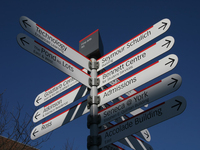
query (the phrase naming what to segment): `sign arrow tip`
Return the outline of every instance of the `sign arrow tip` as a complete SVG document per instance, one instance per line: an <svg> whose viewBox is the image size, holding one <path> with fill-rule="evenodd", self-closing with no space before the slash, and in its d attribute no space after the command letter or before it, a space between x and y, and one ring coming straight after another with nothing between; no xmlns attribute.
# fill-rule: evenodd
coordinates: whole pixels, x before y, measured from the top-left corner
<svg viewBox="0 0 200 150"><path fill-rule="evenodd" d="M27 26L31 27L31 25L26 22L29 20L25 19L27 20L22 20L23 23L26 28L27 28Z"/></svg>
<svg viewBox="0 0 200 150"><path fill-rule="evenodd" d="M163 30L166 28L167 24L166 22L162 22L163 25L158 28L159 29L163 27Z"/></svg>
<svg viewBox="0 0 200 150"><path fill-rule="evenodd" d="M172 61L170 61L164 65L167 65L171 63L170 68L172 66L175 61L176 60L172 58L168 58Z"/></svg>
<svg viewBox="0 0 200 150"><path fill-rule="evenodd" d="M24 40L26 37L21 37L20 39L23 45L25 46L25 43L30 44L28 42Z"/></svg>
<svg viewBox="0 0 200 150"><path fill-rule="evenodd" d="M172 81L173 79L174 81L168 84L168 86L174 83L173 88L175 87L178 82L178 79L172 78L171 77Z"/></svg>
<svg viewBox="0 0 200 150"><path fill-rule="evenodd" d="M178 106L177 111L178 111L182 104L182 102L177 100L174 100L179 103L177 104L172 106L171 108L173 108L177 106Z"/></svg>
<svg viewBox="0 0 200 150"><path fill-rule="evenodd" d="M37 112L35 116L35 119L39 119L36 117L40 116L40 113Z"/></svg>
<svg viewBox="0 0 200 150"><path fill-rule="evenodd" d="M168 48L171 42L170 40L164 40L168 43L163 44L162 47L166 45L168 46L165 48Z"/></svg>
<svg viewBox="0 0 200 150"><path fill-rule="evenodd" d="M39 95L36 100L36 101L38 104L41 99L41 97Z"/></svg>
<svg viewBox="0 0 200 150"><path fill-rule="evenodd" d="M36 128L33 133L34 138L36 135L35 134L39 132L39 130L38 132Z"/></svg>

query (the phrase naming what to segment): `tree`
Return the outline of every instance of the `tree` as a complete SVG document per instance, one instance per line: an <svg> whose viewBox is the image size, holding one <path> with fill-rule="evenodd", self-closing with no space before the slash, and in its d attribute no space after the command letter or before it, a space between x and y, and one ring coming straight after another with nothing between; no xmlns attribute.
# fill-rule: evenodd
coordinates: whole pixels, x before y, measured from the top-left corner
<svg viewBox="0 0 200 150"><path fill-rule="evenodd" d="M25 113L23 116L22 113L23 106L20 106L19 102L17 106L17 107L12 110L11 113L9 110L8 112L8 107L9 103L4 101L3 98L3 94L5 91L4 92L0 94L0 135L7 137L7 140L2 140L2 137L0 140L0 149L3 149L3 147L7 146L6 149L9 150L16 149L15 144L13 143L8 145L8 143L10 140L11 139L17 142L23 143L21 144L25 146L21 146L18 150L26 150L27 145L31 146L32 147L38 147L42 144L41 143L45 142L50 138L51 134L52 133L48 134L42 138L40 138L36 140L31 140L30 135L32 128L33 130L34 124L32 121L32 115Z"/></svg>
<svg viewBox="0 0 200 150"><path fill-rule="evenodd" d="M73 150L74 148L73 149L74 142L74 140L71 144L67 139L66 142L63 148L63 150Z"/></svg>

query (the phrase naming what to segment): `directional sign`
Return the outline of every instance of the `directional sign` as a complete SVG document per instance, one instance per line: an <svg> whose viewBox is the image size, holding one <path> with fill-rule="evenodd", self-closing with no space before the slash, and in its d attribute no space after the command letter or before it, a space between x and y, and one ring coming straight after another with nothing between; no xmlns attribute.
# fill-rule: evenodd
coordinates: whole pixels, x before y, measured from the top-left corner
<svg viewBox="0 0 200 150"><path fill-rule="evenodd" d="M135 133L136 135L143 139L144 139L149 142L151 141L151 136L148 130L149 129L144 129L139 132ZM122 116L114 120L111 121L114 122L118 123L125 120L126 119L131 118L126 115L125 115L123 116ZM137 109L129 113L132 114L134 116L144 111L144 110L140 108L138 109ZM108 123L106 123L106 124L102 126L108 126L111 127L109 125L112 123L110 122ZM103 128L102 130L104 130Z"/></svg>
<svg viewBox="0 0 200 150"><path fill-rule="evenodd" d="M69 58L86 69L89 70L88 64L90 60L85 56L80 53L65 43L53 35L43 28L27 17L23 16L21 17L20 18L20 23L23 28L28 32L42 41L56 50L65 56Z"/></svg>
<svg viewBox="0 0 200 150"><path fill-rule="evenodd" d="M64 80L60 82L52 87L45 91L44 91L37 96L34 102L35 106L38 106L54 97L68 89L73 86L77 84L78 83L79 83L78 81L71 77L69 77Z"/></svg>
<svg viewBox="0 0 200 150"><path fill-rule="evenodd" d="M159 76L173 69L176 65L178 61L178 57L176 55L172 54L167 56L153 64L131 76L127 78L105 90L99 93L98 95L100 98L100 102L99 106L101 106L104 102L104 104L107 103L113 99L114 99L125 93L131 89L134 89L149 81L150 81Z"/></svg>
<svg viewBox="0 0 200 150"><path fill-rule="evenodd" d="M67 74L72 77L79 81L88 87L90 87L89 83L88 83L90 76L86 73L75 66L66 60L59 56L58 55L34 40L24 34L20 33L17 37L18 44L23 48L41 59L53 66Z"/></svg>
<svg viewBox="0 0 200 150"><path fill-rule="evenodd" d="M180 86L182 82L182 81L181 77L177 74L173 74L156 83L152 86L152 85L136 93L113 105L100 111L99 114L101 117L101 123L98 125L100 126L104 124L112 121L134 110L152 102L160 98L177 90Z"/></svg>
<svg viewBox="0 0 200 150"><path fill-rule="evenodd" d="M142 138L149 142L150 142L151 138L149 131L146 129L145 129L135 134ZM144 110L140 108L137 109L128 113L132 114L130 115L137 115L139 113L143 112ZM111 101L113 103L118 103L118 102L123 100L125 99L121 96ZM130 91L125 93L125 95L130 96L138 92L135 90L130 90ZM114 81L109 83L109 84L113 85L121 81L119 80L121 79L114 79L116 80L112 80ZM106 109L106 107L110 107L110 104L106 103L107 104L102 105L102 108ZM124 118L122 117L117 119L116 118L115 122L122 118ZM108 126L110 123L105 124ZM99 113L102 111L100 110L98 113ZM125 117L127 116L123 116Z"/></svg>
<svg viewBox="0 0 200 150"><path fill-rule="evenodd" d="M35 123L43 119L59 110L65 107L75 101L79 99L87 94L88 90L85 86L82 85L78 87L72 91L71 91L63 96L59 98L47 105L37 110L33 116L33 122L35 122Z"/></svg>
<svg viewBox="0 0 200 150"><path fill-rule="evenodd" d="M106 93L113 89L113 87L120 87L118 92L116 92L121 94L115 94L115 98L118 97L131 89L137 88L139 86L169 71L175 67L178 61L178 57L176 55L172 54L171 54L153 64L137 73L128 78L124 80L99 93L99 95L104 95L102 96L106 95L101 93ZM35 139L69 122L89 112L89 109L87 109L87 100L86 100L67 110L55 117L41 124L40 124L34 128L31 134L31 139ZM109 99L103 97L100 101L99 107L100 106L114 99L113 97ZM130 80L131 81L135 81L134 84L131 84ZM48 128L43 128L44 126L48 126ZM34 132L38 131L37 134ZM126 90L123 90L124 87ZM124 91L122 92L120 90ZM112 93L109 94L112 95ZM50 124L52 125L47 125Z"/></svg>
<svg viewBox="0 0 200 150"><path fill-rule="evenodd" d="M159 123L176 116L180 114L185 110L186 106L186 100L182 97L180 95L169 100L151 108L135 116L131 117L131 118L120 123L112 127L100 132L99 134L102 138L102 142L99 148L101 148L105 146L121 139L127 136L135 133L145 128L148 128Z"/></svg>
<svg viewBox="0 0 200 150"><path fill-rule="evenodd" d="M126 60L114 67L99 75L98 78L100 79L100 83L99 87L101 87L104 85L105 85L115 79L118 78L127 73L151 60L164 53L171 49L174 43L174 38L170 36L169 36L167 37L166 37L154 44L133 56Z"/></svg>
<svg viewBox="0 0 200 150"><path fill-rule="evenodd" d="M39 138L39 137L44 135L51 131L55 130L57 128L62 126L71 121L72 121L77 118L80 117L90 111L87 107L87 100L86 100L82 102L81 102L77 105L63 112L49 120L46 121L38 125L32 130L31 135L31 139L33 140Z"/></svg>
<svg viewBox="0 0 200 150"><path fill-rule="evenodd" d="M160 35L167 31L170 26L171 23L169 19L163 19L138 35L120 46L109 53L105 55L96 61L100 62L99 63L99 66L98 71L102 69L116 61L143 45Z"/></svg>
<svg viewBox="0 0 200 150"><path fill-rule="evenodd" d="M44 91L37 96L34 102L35 106L38 106L54 97L58 95L66 90L79 83L78 81L71 77L69 77L64 80L58 83L52 87L47 90ZM84 72L86 72L86 69L83 69Z"/></svg>
<svg viewBox="0 0 200 150"><path fill-rule="evenodd" d="M143 141L132 135L125 137L124 138L119 140L118 142L119 142L135 150L145 150L143 149L148 150L152 150L152 147L148 144ZM113 125L112 123L108 123L108 124L102 126L102 128L106 128L104 130L113 126ZM117 123L121 122L123 120L120 118L122 120L118 120ZM146 131L148 131L147 129Z"/></svg>

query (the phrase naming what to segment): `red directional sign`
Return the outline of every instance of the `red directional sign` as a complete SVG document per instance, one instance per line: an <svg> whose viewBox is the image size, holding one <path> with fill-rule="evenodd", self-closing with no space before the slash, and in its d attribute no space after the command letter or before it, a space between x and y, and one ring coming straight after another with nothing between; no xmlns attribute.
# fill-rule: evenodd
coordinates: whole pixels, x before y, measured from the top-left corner
<svg viewBox="0 0 200 150"><path fill-rule="evenodd" d="M89 70L90 70L88 64L90 60L85 56L80 53L65 43L53 35L43 28L27 17L23 16L21 17L20 18L20 23L23 28L28 32L42 41L56 50L65 56L69 58L86 69Z"/></svg>
<svg viewBox="0 0 200 150"><path fill-rule="evenodd" d="M165 102L161 103L160 104L149 109L118 124L114 125L114 126L103 131L99 132L99 134L102 138L102 142L99 148L101 148L105 146L121 139L123 139L122 138L135 133L145 128L148 128L159 123L176 116L180 114L185 110L186 106L186 101L183 97L179 96L177 96Z"/></svg>

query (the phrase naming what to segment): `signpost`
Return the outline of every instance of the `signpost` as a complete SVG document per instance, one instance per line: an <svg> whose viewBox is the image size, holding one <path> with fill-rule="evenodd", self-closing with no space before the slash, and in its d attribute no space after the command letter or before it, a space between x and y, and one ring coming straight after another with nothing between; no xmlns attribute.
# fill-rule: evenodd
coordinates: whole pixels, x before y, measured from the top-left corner
<svg viewBox="0 0 200 150"><path fill-rule="evenodd" d="M185 110L186 106L186 101L183 97L179 96L177 96L167 101L153 107L145 111L140 114L122 122L112 127L100 132L99 135L101 135L102 139L102 142L99 148L103 147L109 144L121 139L126 136L130 135L139 131L145 128L147 128L157 124L171 118L176 116L180 114Z"/></svg>
<svg viewBox="0 0 200 150"><path fill-rule="evenodd" d="M55 53L50 50L34 40L24 34L20 33L19 35L18 33L17 40L19 45L26 50L31 53L48 63L58 69L72 77L79 81L85 85L90 88L89 82L88 81L90 77L90 76L83 71L78 68L66 60L59 56Z"/></svg>
<svg viewBox="0 0 200 150"><path fill-rule="evenodd" d="M180 87L182 80L178 74L174 74L138 92L130 89L134 89L162 75L171 70L177 65L178 59L176 55L172 54L165 57L125 79L121 81L116 79L157 57L171 49L174 43L174 38L170 36L164 38L145 49L97 76L97 72L108 66L150 41L167 31L171 24L169 19L164 19L160 21L141 33L115 49L109 53L99 58L103 49L101 38L98 30L97 30L79 42L80 51L86 55L86 57L56 37L27 17L23 16L20 19L20 24L25 30L73 61L83 67L90 72L89 76L85 71L80 69L46 47L22 33L17 36L17 41L21 47L58 69L70 76L71 76L45 91L39 94L36 98L34 104L38 106L78 83L83 83L79 87L41 108L37 110L33 116L33 122L37 122L75 101L84 96L90 91L90 94L86 100L81 102L75 106L52 118L36 126L31 133L31 139L33 140L81 116L90 111L88 118L88 128L90 128L90 134L87 140L87 145L89 150L97 150L101 148L105 150L110 149L122 150L123 149L113 144L116 140L134 149L144 150L153 150L150 145L137 138L129 135L142 131L137 135L141 135L148 141L150 141L150 136L146 129L147 128L173 117L183 112L186 106L186 102L184 98L180 96L175 97L154 107L144 111L140 107L150 103L176 90ZM113 100L114 104L98 112L98 107L103 105ZM108 84L109 82L112 86L98 93L98 89ZM108 128L99 132L99 127L107 125ZM135 116L129 118L122 115L129 113ZM118 123L112 126L107 124L114 120ZM127 98L119 97L125 93L129 96ZM117 102L116 98L119 98L120 102Z"/></svg>
<svg viewBox="0 0 200 150"><path fill-rule="evenodd" d="M45 43L53 48L57 51L64 55L65 56L69 58L86 69L89 70L88 64L90 60L86 57L68 45L53 35L43 28L27 17L26 16L22 16L20 19L20 24L23 28L25 30Z"/></svg>
<svg viewBox="0 0 200 150"><path fill-rule="evenodd" d="M127 73L148 62L149 61L164 53L171 49L174 43L174 38L170 36L168 36L157 42L146 49L138 53L126 60L114 67L99 75L98 77L100 81L100 83L98 87L101 87L106 84L117 78L118 78Z"/></svg>

